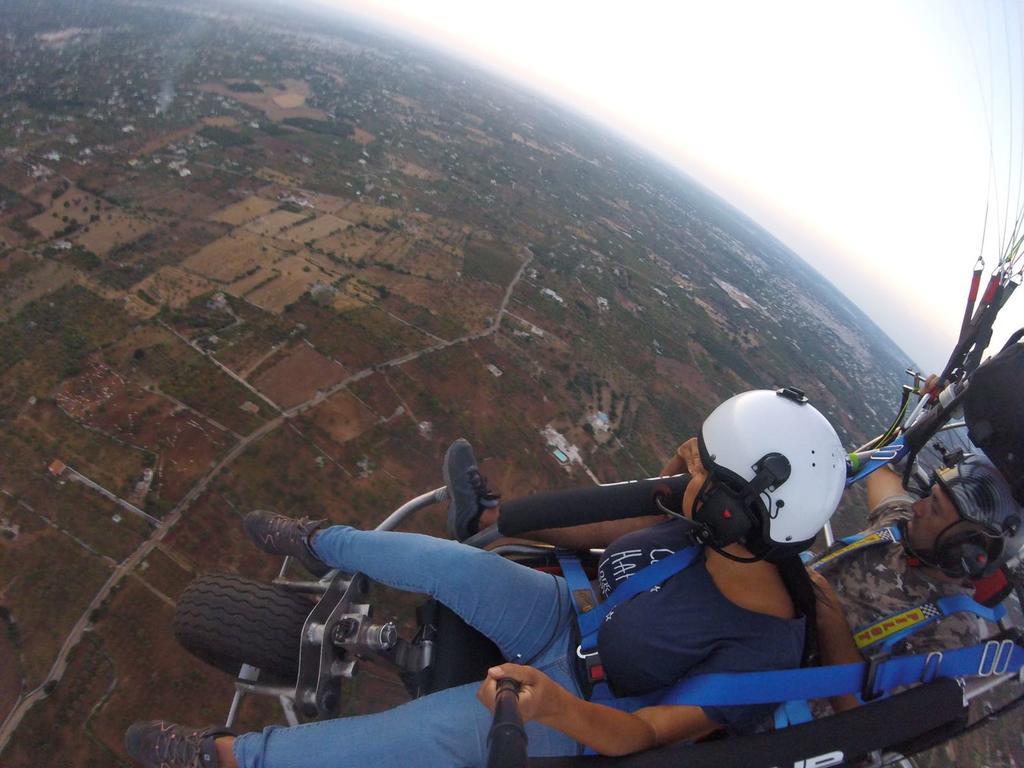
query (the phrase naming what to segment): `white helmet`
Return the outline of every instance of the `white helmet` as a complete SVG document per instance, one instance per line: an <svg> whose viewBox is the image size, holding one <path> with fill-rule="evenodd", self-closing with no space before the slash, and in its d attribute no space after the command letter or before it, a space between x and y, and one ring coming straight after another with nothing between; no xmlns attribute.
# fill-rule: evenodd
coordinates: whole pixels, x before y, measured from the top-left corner
<svg viewBox="0 0 1024 768"><path fill-rule="evenodd" d="M704 421L698 439L701 460L710 477L698 497L702 504L694 514L694 522L705 527L707 543L719 551L729 543L741 542L759 559L777 560L805 550L836 509L846 483L846 453L834 429L798 389L789 388L751 391L730 398L715 409Z"/></svg>

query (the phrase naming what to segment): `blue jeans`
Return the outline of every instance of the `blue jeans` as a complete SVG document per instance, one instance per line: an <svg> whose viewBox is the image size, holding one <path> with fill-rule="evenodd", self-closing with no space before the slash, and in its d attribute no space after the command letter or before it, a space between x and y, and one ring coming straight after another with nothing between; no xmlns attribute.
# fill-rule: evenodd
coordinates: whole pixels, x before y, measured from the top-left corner
<svg viewBox="0 0 1024 768"><path fill-rule="evenodd" d="M494 642L507 660L537 667L576 696L581 696L568 656L575 619L567 584L562 578L529 569L500 556L448 540L404 532L359 531L346 526L336 526L318 532L312 548L325 563L349 572L362 572L379 583L432 596ZM419 768L461 768L485 765L491 714L476 700L476 682L431 694L384 712L306 724L291 728L270 727L261 732L242 735L234 742L234 756L242 768L377 768L415 766ZM560 756L577 754L579 744L563 734L532 721L526 725L530 756Z"/></svg>

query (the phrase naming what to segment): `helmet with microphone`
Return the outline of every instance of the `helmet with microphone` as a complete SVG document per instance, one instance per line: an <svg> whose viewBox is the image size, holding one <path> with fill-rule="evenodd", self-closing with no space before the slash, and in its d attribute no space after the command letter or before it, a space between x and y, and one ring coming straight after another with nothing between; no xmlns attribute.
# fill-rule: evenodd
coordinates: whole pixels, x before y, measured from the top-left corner
<svg viewBox="0 0 1024 768"><path fill-rule="evenodd" d="M950 576L977 579L990 575L1019 554L1024 544L1024 510L1014 497L1013 490L993 464L983 456L975 454L966 456L956 463L939 469L934 473L934 481L948 496L959 516L936 535L932 548L925 552L908 551L926 565L938 568Z"/></svg>
<svg viewBox="0 0 1024 768"><path fill-rule="evenodd" d="M698 450L708 478L698 493L692 516L693 538L731 559L750 562L764 559L774 563L807 549L836 508L845 486L847 455L835 431L822 414L809 404L803 392L787 387L776 390L756 390L734 396L717 407L703 423L698 438ZM752 557L741 557L723 550L732 543L743 544Z"/></svg>

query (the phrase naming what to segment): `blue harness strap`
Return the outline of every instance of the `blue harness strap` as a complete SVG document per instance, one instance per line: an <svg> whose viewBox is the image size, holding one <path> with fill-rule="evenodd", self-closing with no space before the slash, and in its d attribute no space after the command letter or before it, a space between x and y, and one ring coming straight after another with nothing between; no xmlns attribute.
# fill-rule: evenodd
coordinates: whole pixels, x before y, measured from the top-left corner
<svg viewBox="0 0 1024 768"><path fill-rule="evenodd" d="M703 551L701 547L691 545L642 569L617 586L604 602L599 602L593 592L592 586L577 556L570 550L556 550L556 554L573 601L581 636L577 654L584 662L592 689L588 700L625 711L633 711L641 707L656 704L663 691L657 691L638 697L616 697L608 686L597 650L598 629L617 606L642 593L650 590L691 565ZM592 755L597 754L587 747L583 754Z"/></svg>
<svg viewBox="0 0 1024 768"><path fill-rule="evenodd" d="M617 586L603 602L593 602L589 607L578 599L578 593L586 592L593 596L592 589L578 558L570 552L560 550L556 552L570 591L573 595L584 649L595 647L598 629L615 607L642 593L650 590L691 565L702 551L702 547L692 546L681 550L642 569Z"/></svg>
<svg viewBox="0 0 1024 768"><path fill-rule="evenodd" d="M627 711L646 705L739 706L787 702L776 715L780 725L807 720L806 700L861 692L868 700L900 687L932 681L940 677L971 677L1019 673L1024 666L1024 649L1010 640L991 640L977 645L953 650L887 658L866 663L742 673L712 673L682 679L673 686L638 697L615 698L603 683L596 686L592 700ZM598 602L578 558L569 551L556 552L576 607L582 641L577 653L583 658L595 654L598 628L616 606L660 584L692 564L703 550L695 546L679 551L639 571L615 589L605 602ZM937 616L968 610L989 620L998 620L1005 608L987 609L964 594L940 599L931 605ZM838 555L861 548L854 546L863 541L865 546L898 541L898 530L894 533L871 532L843 539L845 546L829 554Z"/></svg>
<svg viewBox="0 0 1024 768"><path fill-rule="evenodd" d="M957 612L969 612L989 622L996 623L1006 616L1006 607L1002 603L992 608L987 607L977 602L971 597L964 594L942 597L935 603L945 617Z"/></svg>
<svg viewBox="0 0 1024 768"><path fill-rule="evenodd" d="M662 704L716 706L763 704L802 699L812 699L864 692L871 698L896 688L935 680L940 677L955 677L988 676L1019 672L1024 665L1024 649L1010 640L992 640L974 646L948 651L894 657L882 662L745 673L714 673L686 678L675 684L661 699ZM866 681L873 676L872 689L866 692Z"/></svg>
<svg viewBox="0 0 1024 768"><path fill-rule="evenodd" d="M977 602L966 594L946 596L935 601L917 606L909 611L900 611L857 629L853 633L858 649L864 652L890 652L898 643L921 629L956 613L969 613L992 623L998 623L1007 613L1006 607L1000 604L992 608L987 607ZM911 618L904 629L896 631L888 625L907 618L909 614ZM878 631L878 639L871 639L872 633Z"/></svg>
<svg viewBox="0 0 1024 768"><path fill-rule="evenodd" d="M702 551L702 547L692 546L681 550L642 569L617 586L604 602L599 602L577 556L569 550L555 550L571 594L580 632L581 638L576 654L584 663L588 680L592 687L589 700L617 706L617 700L607 684L604 668L597 650L598 632L601 625L611 614L614 608L641 593L654 588L693 563Z"/></svg>

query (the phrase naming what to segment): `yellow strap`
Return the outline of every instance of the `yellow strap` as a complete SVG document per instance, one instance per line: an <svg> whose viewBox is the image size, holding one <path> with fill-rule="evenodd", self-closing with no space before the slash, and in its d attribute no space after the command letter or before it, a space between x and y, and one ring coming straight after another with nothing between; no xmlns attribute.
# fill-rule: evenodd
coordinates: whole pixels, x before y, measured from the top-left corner
<svg viewBox="0 0 1024 768"><path fill-rule="evenodd" d="M925 611L926 606L919 606L885 618L873 624L858 630L854 635L855 644L861 649L879 642L897 633L911 628L929 620L930 616Z"/></svg>
<svg viewBox="0 0 1024 768"><path fill-rule="evenodd" d="M831 553L824 556L819 560L813 564L815 570L831 561L858 549L876 544L885 541L887 542L891 540L880 532L874 532L857 541L847 545Z"/></svg>

